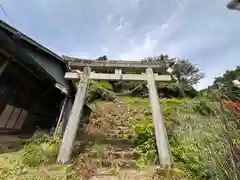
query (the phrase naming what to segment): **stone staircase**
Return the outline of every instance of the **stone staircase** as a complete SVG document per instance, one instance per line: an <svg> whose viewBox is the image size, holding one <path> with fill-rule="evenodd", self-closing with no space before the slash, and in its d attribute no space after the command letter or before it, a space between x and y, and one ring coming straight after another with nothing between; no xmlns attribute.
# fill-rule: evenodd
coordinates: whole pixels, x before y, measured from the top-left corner
<svg viewBox="0 0 240 180"><path fill-rule="evenodd" d="M86 149L80 154L78 159L78 163L83 172L85 179L89 179L98 177L98 179L106 178L110 176L112 178L118 174L123 171L128 170L136 171L138 167L137 166L137 161L140 156L140 154L134 151L133 143L125 137L131 136L133 133L131 128L129 127L133 125L129 121L132 117L135 112L130 110L126 104L118 104L111 102L104 102L104 104L98 104L97 110L95 112L97 113L92 115L90 122L85 129L85 135L79 135L79 138L83 141L87 142Z"/></svg>

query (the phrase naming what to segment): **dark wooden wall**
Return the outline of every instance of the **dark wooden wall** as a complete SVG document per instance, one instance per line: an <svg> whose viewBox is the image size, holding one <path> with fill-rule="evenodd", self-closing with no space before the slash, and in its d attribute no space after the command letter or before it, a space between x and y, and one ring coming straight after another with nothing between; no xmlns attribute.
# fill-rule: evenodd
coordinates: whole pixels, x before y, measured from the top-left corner
<svg viewBox="0 0 240 180"><path fill-rule="evenodd" d="M48 129L52 127L56 123L62 102L64 97L59 90L56 89L52 84L48 84L39 80L28 71L15 62L10 62L0 78L0 115L2 114L7 104L26 110L28 113L26 120L23 125L19 132L24 133L33 133L37 126L44 129ZM13 132L17 130L4 128L3 132Z"/></svg>

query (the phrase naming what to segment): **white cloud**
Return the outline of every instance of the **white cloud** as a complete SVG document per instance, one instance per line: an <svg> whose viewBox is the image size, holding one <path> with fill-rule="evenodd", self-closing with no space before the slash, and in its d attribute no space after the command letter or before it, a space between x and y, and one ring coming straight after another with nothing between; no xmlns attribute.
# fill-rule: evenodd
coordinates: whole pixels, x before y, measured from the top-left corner
<svg viewBox="0 0 240 180"><path fill-rule="evenodd" d="M139 44L134 47L130 50L121 54L120 55L120 59L139 59L156 54L156 47L158 43L161 43L161 41L166 35L170 36L170 34L175 30L169 30L169 27L173 28L175 27L171 27L173 22L178 15L180 15L184 8L184 2L183 4L181 7L181 8L177 6L177 8L162 24L158 25L153 29L145 34L144 41L144 43L139 45ZM176 26L176 24L173 25ZM167 44L166 42L165 45Z"/></svg>
<svg viewBox="0 0 240 180"><path fill-rule="evenodd" d="M113 19L113 15L111 14L109 14L106 19L107 23L111 23Z"/></svg>
<svg viewBox="0 0 240 180"><path fill-rule="evenodd" d="M140 60L140 59L151 55L154 51L157 44L157 40L151 39L149 35L146 35L146 36L142 45L139 45L135 47L135 48L128 52L120 54L120 57L118 57L122 60L128 59L129 61L129 59L138 60L136 59Z"/></svg>
<svg viewBox="0 0 240 180"><path fill-rule="evenodd" d="M161 53L166 53L174 57L185 57L200 65L206 72L206 78L202 80L199 86L204 87L208 85L212 81L214 77L222 74L227 68L230 69L238 64L240 56L239 51L240 43L239 38L235 35L240 29L240 24L236 23L240 17L240 13L234 12L226 9L226 0L219 0L213 3L208 0L197 1L189 0L171 0L167 1L153 0L127 0L127 2L116 0L107 0L103 2L96 0L89 1L79 0L66 1L62 0L52 0L49 2L46 0L38 1L20 2L12 0L3 0L3 4L13 24L21 31L25 32L34 39L61 54L79 57L96 57L103 54L122 59L133 59L138 60L144 57L158 55ZM64 6L64 11L60 8ZM3 13L0 15L4 17ZM166 18L164 22L163 17ZM231 52L225 52L231 50Z"/></svg>
<svg viewBox="0 0 240 180"><path fill-rule="evenodd" d="M216 6L207 6L207 1L195 3L195 2L187 0L183 2L176 1L178 9L170 15L165 22L157 26L147 33L144 38L144 42L133 45L129 50L120 54L120 59L139 59L144 57L158 55L161 53L166 53L171 57L189 58L194 63L199 64L200 68L204 70L206 77L197 85L197 89L205 88L213 82L215 77L222 75L227 69L233 69L239 62L240 55L238 51L240 41L235 38L232 35L240 29L240 25L234 22L234 18L237 19L238 14L234 15L230 15L227 9L223 9L225 8L223 0ZM203 8L194 9L194 7L205 7Z"/></svg>
<svg viewBox="0 0 240 180"><path fill-rule="evenodd" d="M135 46L136 44L132 38L131 40L130 38L129 43L131 46Z"/></svg>
<svg viewBox="0 0 240 180"><path fill-rule="evenodd" d="M162 29L167 29L168 28L168 24L163 24L162 27Z"/></svg>
<svg viewBox="0 0 240 180"><path fill-rule="evenodd" d="M90 53L78 51L76 47L76 50L75 51L73 50L74 51L63 52L59 52L60 56L65 55L65 56L69 56L79 58L87 59L88 58L93 58L88 54Z"/></svg>
<svg viewBox="0 0 240 180"><path fill-rule="evenodd" d="M116 31L118 31L122 29L124 27L122 25L118 25L116 28Z"/></svg>
<svg viewBox="0 0 240 180"><path fill-rule="evenodd" d="M136 3L137 4L141 2L142 1L144 0L131 0L132 3Z"/></svg>
<svg viewBox="0 0 240 180"><path fill-rule="evenodd" d="M118 26L116 28L117 31L121 30L123 28L125 20L123 17L120 17Z"/></svg>
<svg viewBox="0 0 240 180"><path fill-rule="evenodd" d="M144 52L149 53L153 52L157 44L157 40L152 39L148 36L146 36L145 41L144 45L143 43L143 48Z"/></svg>
<svg viewBox="0 0 240 180"><path fill-rule="evenodd" d="M107 47L103 47L102 50L103 55L104 54L108 54L109 50Z"/></svg>

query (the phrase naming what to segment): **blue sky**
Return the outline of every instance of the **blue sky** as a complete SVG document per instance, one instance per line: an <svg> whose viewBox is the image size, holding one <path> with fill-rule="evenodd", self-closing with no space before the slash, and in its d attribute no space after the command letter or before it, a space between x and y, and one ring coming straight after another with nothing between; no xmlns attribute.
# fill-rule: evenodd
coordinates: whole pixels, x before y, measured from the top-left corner
<svg viewBox="0 0 240 180"><path fill-rule="evenodd" d="M59 55L66 55L85 58L97 58L98 56L106 54L110 59L133 60L138 60L145 57L158 55L165 53L172 57L187 58L192 62L199 65L200 69L205 72L206 77L199 83L198 88L203 88L207 86L212 82L214 77L223 74L225 70L235 68L235 66L240 65L240 12L227 10L226 5L230 0L66 0L0 0L1 5L3 6L8 16L8 18L1 11L0 18L12 24L21 31L47 47Z"/></svg>

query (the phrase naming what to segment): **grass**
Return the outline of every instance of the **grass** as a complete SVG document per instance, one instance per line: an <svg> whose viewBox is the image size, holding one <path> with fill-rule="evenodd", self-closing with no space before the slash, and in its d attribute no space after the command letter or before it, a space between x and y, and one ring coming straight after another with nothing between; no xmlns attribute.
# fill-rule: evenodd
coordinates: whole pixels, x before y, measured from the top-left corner
<svg viewBox="0 0 240 180"><path fill-rule="evenodd" d="M38 137L35 137L28 142L24 145L23 149L15 152L7 153L0 154L0 180L52 180L73 179L78 179L77 172L72 165L61 165L55 164L59 146L59 142L55 140L49 140L43 135L38 135Z"/></svg>
<svg viewBox="0 0 240 180"><path fill-rule="evenodd" d="M138 103L145 104L149 103L149 102L148 98L145 98L131 97L128 96L124 98L124 102L128 104L133 104Z"/></svg>
<svg viewBox="0 0 240 180"><path fill-rule="evenodd" d="M240 156L237 157L236 153L231 146L232 142L236 142L240 138L239 129L237 125L239 121L239 117L234 117L232 112L219 109L218 102L209 102L203 99L197 99L193 100L185 99L163 99L162 102L164 109L165 123L168 133L172 154L174 158L175 166L184 171L189 179L202 179L200 180L209 179L236 179L240 176L240 172L236 167L236 161L234 158L239 160ZM153 135L153 128L152 123L151 117L144 117L134 125L137 136L135 136L137 142L137 149L139 149L142 154L142 159L139 160L139 164L142 168L145 165L151 164L151 158L154 165L157 154L155 150L155 143Z"/></svg>
<svg viewBox="0 0 240 180"><path fill-rule="evenodd" d="M94 144L91 148L91 150L89 154L90 157L98 159L103 159L105 157L106 145L104 144L96 144L98 143Z"/></svg>
<svg viewBox="0 0 240 180"><path fill-rule="evenodd" d="M127 176L138 177L138 179L160 179L164 176L168 178L175 177L182 180L184 175L186 179L197 180L238 180L239 172L236 165L239 160L237 154L232 145L239 145L240 131L237 122L239 122L239 117L234 116L231 112L221 110L216 102L209 102L203 99L164 99L160 100L164 108L165 123L167 130L174 162L174 167L167 170L158 168L155 172L153 171L158 163L151 113L148 99L127 97L124 97L125 104L116 104L116 102L109 102L99 101L95 104L97 113L92 115L92 122L95 128L86 133L96 132L92 130L97 130L94 139L86 139L86 141L91 141L91 145L75 158L77 162L71 165L57 165L55 162L59 146L59 140L55 138L51 139L41 136L31 140L20 151L4 154L0 154L0 180L17 179L37 180L79 179L81 174L82 179L88 179L98 174L100 170L106 170L108 174L119 179L127 179ZM124 158L114 156L115 151L136 151L140 156L135 159L130 157L126 160L133 160L134 166L131 166ZM135 147L127 150L119 147L118 140L128 140L133 143ZM107 141L104 136L112 130L117 130L118 133L112 141L115 141L114 145ZM148 175L137 176L148 170ZM123 175L126 171L127 175Z"/></svg>

